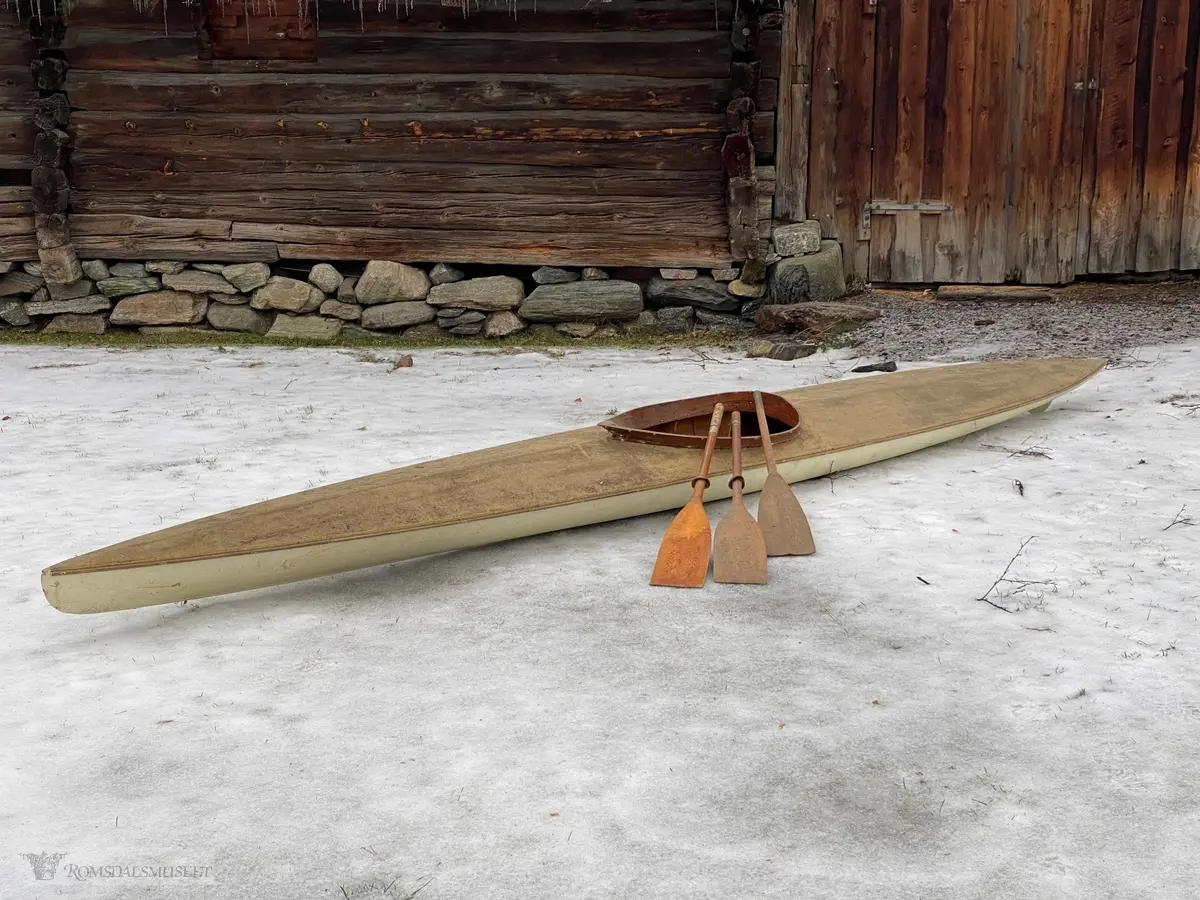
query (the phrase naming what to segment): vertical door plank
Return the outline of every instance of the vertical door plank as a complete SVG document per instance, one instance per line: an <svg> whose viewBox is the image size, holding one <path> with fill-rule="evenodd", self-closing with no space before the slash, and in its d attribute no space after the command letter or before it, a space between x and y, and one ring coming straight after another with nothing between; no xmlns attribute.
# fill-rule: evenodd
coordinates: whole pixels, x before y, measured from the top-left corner
<svg viewBox="0 0 1200 900"><path fill-rule="evenodd" d="M782 72L779 84L778 113L778 141L776 163L778 173L774 214L783 221L798 221L806 219L810 129L810 115L813 44L816 0L792 0L784 5Z"/></svg>
<svg viewBox="0 0 1200 900"><path fill-rule="evenodd" d="M918 202L924 199L923 176L926 163L925 132L926 87L929 56L929 20L931 0L903 0L901 5L900 30L897 172L898 199L902 202ZM896 216L891 278L898 282L920 282L923 278L921 227L920 213Z"/></svg>
<svg viewBox="0 0 1200 900"><path fill-rule="evenodd" d="M1015 69L1013 62L1016 49L1016 0L987 0L978 33L975 87L975 138L973 142L970 180L971 202L970 249L967 279L975 283L998 283L1005 280L1006 250L1006 187L1009 164L1011 99Z"/></svg>
<svg viewBox="0 0 1200 900"><path fill-rule="evenodd" d="M841 20L842 74L842 100L838 115L839 159L848 163L844 176L839 178L838 228L848 239L843 243L847 272L852 277L868 278L869 241L861 240L851 243L850 239L857 238L863 207L871 198L872 168L872 135L876 32L875 17L861 13L862 6L856 0L846 0Z"/></svg>
<svg viewBox="0 0 1200 900"><path fill-rule="evenodd" d="M944 199L947 110L949 35L949 20L954 0L932 0L928 17L928 61L926 69L924 116L924 165L921 191L924 199L932 200ZM937 243L942 215L920 215L922 272L922 282L934 282L937 259Z"/></svg>
<svg viewBox="0 0 1200 900"><path fill-rule="evenodd" d="M943 180L943 197L952 207L936 219L938 231L935 253L933 280L937 282L965 282L968 277L969 250L973 241L970 210L972 149L975 122L974 93L978 21L984 0L956 0L950 9L947 33L947 67Z"/></svg>
<svg viewBox="0 0 1200 900"><path fill-rule="evenodd" d="M1135 87L1141 5L1141 0L1105 0L1099 83L1100 99L1096 144L1095 185L1091 208L1091 231L1088 272L1097 273L1125 272L1132 264L1130 230L1134 223L1131 212L1136 163L1133 130L1135 114Z"/></svg>
<svg viewBox="0 0 1200 900"><path fill-rule="evenodd" d="M1185 153L1181 157L1179 179L1181 200L1180 269L1200 269L1200 83L1198 83L1197 62L1200 58L1200 0L1192 0L1190 18L1190 37L1188 47L1188 58L1193 61L1190 67L1186 82L1184 105L1185 109L1184 135L1190 137Z"/></svg>
<svg viewBox="0 0 1200 900"><path fill-rule="evenodd" d="M1068 30L1068 47L1061 89L1064 94L1062 140L1056 174L1052 173L1052 187L1054 214L1057 222L1055 255L1057 272L1054 280L1058 283L1072 282L1078 272L1086 270L1079 267L1077 251L1081 201L1084 195L1083 179L1084 161L1084 128L1089 95L1087 88L1092 3L1085 1L1069 3Z"/></svg>
<svg viewBox="0 0 1200 900"><path fill-rule="evenodd" d="M875 17L875 40L874 127L871 200L898 200L901 179L900 118L901 90L900 81L902 46L902 21L905 9L913 0L879 0ZM901 273L892 269L896 232L896 216L878 215L871 218L869 278L878 282L903 281Z"/></svg>
<svg viewBox="0 0 1200 900"><path fill-rule="evenodd" d="M1139 272L1165 271L1176 268L1179 260L1178 205L1183 199L1176 194L1180 142L1184 121L1184 87L1188 65L1189 9L1185 3L1174 0L1158 0L1151 45L1152 49L1146 148L1140 220L1136 253L1136 267Z"/></svg>
<svg viewBox="0 0 1200 900"><path fill-rule="evenodd" d="M845 0L816 0L813 51L812 102L810 115L809 170L807 209L808 216L820 222L824 237L848 241L852 236L839 233L837 222L837 190L838 89L841 31L839 27L841 9Z"/></svg>
<svg viewBox="0 0 1200 900"><path fill-rule="evenodd" d="M1009 170L1006 174L1006 221L1005 276L1017 276L1025 272L1031 250L1041 228L1038 217L1045 215L1044 200L1038 181L1046 150L1045 120L1047 99L1044 95L1044 68L1046 15L1045 4L1031 0L1016 0L1016 23L1012 107L1009 114L1008 147Z"/></svg>
<svg viewBox="0 0 1200 900"><path fill-rule="evenodd" d="M1076 236L1075 273L1089 272L1092 229L1092 203L1095 195L1100 104L1099 84L1102 65L1103 29L1106 12L1106 0L1091 0L1088 29L1086 75L1084 83L1084 105L1083 138Z"/></svg>

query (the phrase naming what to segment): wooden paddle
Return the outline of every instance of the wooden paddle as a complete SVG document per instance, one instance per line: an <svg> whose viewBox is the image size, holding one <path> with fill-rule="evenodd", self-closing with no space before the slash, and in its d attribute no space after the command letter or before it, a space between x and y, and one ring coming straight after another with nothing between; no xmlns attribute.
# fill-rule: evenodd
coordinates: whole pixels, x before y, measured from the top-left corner
<svg viewBox="0 0 1200 900"><path fill-rule="evenodd" d="M702 501L703 493L710 483L708 473L724 411L723 404L717 403L714 407L699 475L692 481L693 493L689 502L677 513L662 540L650 584L660 586L701 588L706 581L710 558L712 539L709 521Z"/></svg>
<svg viewBox="0 0 1200 900"><path fill-rule="evenodd" d="M778 473L767 420L760 392L755 391L754 398L764 454L769 474L760 493L758 508L758 523L763 531L768 556L807 555L815 554L815 546L809 523L801 505L788 484Z"/></svg>
<svg viewBox="0 0 1200 900"><path fill-rule="evenodd" d="M741 427L740 412L734 411L732 415L732 476L729 483L732 490L732 505L730 511L717 526L714 556L714 581L720 583L765 584L768 580L766 547L762 530L746 508L743 499L744 481L741 464Z"/></svg>

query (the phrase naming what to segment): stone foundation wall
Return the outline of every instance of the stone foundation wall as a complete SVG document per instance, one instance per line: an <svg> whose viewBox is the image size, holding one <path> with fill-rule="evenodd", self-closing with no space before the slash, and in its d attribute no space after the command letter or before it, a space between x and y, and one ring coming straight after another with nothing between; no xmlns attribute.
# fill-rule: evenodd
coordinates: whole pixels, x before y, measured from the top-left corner
<svg viewBox="0 0 1200 900"><path fill-rule="evenodd" d="M637 269L606 271L596 268L454 266L446 263L415 265L386 260L334 264L194 263L154 260L144 262L84 260L72 283L46 277L39 263L0 263L0 328L47 333L102 334L135 330L147 334L182 329L242 332L289 340L333 341L341 337L507 337L532 328L553 329L571 337L586 338L603 329L635 333L685 333L711 330L752 331L761 305L831 299L845 291L840 248L832 241L822 241L815 222L777 228L774 250L766 263L753 261L723 269Z"/></svg>

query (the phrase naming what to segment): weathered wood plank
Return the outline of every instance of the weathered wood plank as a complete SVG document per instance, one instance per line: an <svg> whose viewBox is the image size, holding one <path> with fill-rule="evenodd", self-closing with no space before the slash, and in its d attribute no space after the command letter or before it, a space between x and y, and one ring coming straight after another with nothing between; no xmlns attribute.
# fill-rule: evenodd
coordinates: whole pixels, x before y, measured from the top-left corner
<svg viewBox="0 0 1200 900"><path fill-rule="evenodd" d="M1057 222L1051 214L1052 194L1050 180L1056 157L1056 132L1061 126L1061 110L1054 110L1056 84L1048 57L1064 36L1050 31L1047 4L1025 0L1017 0L1016 62L1018 78L1011 119L1011 177L1006 273L1029 280L1031 272L1040 272L1045 263L1046 245Z"/></svg>
<svg viewBox="0 0 1200 900"><path fill-rule="evenodd" d="M32 164L32 154L35 129L30 116L10 113L0 113L0 158L3 162L0 168L30 168Z"/></svg>
<svg viewBox="0 0 1200 900"><path fill-rule="evenodd" d="M83 110L129 113L247 114L328 114L338 111L364 115L539 110L543 115L552 110L692 111L719 114L727 103L728 79L691 79L598 75L535 75L485 78L457 75L401 75L391 76L261 72L196 74L133 73L86 70L70 72L67 89L73 107Z"/></svg>
<svg viewBox="0 0 1200 900"><path fill-rule="evenodd" d="M728 231L725 210L720 200L695 200L671 198L536 196L492 194L422 194L307 191L241 193L219 192L191 193L99 192L75 191L71 199L74 211L160 217L170 221L193 218L213 220L350 227L421 227L445 230L502 230L518 232L559 229L596 233L655 235L670 223L686 229L691 236L719 239Z"/></svg>
<svg viewBox="0 0 1200 900"><path fill-rule="evenodd" d="M1000 283L1006 279L1006 189L1011 161L1009 157L1011 100L1014 93L1017 9L1015 0L990 0L983 13L978 32L974 106L975 138L972 145L970 254L967 279L976 283Z"/></svg>
<svg viewBox="0 0 1200 900"><path fill-rule="evenodd" d="M473 5L466 15L458 8L437 2L418 2L396 10L390 2L382 9L370 2L354 5L337 0L321 0L318 11L322 29L361 30L371 33L458 32L510 32L607 31L728 28L732 12L731 0L613 0L588 4L573 0L523 0L514 7L507 3ZM69 28L115 28L174 33L191 31L190 13L181 2L155 0L145 12L133 4L117 5L110 0L73 0L66 20Z"/></svg>
<svg viewBox="0 0 1200 900"><path fill-rule="evenodd" d="M203 238L160 238L110 234L76 235L72 224L72 243L79 258L129 259L140 260L156 258L184 261L245 262L275 262L281 257L275 243L265 242L223 240Z"/></svg>
<svg viewBox="0 0 1200 900"><path fill-rule="evenodd" d="M29 235L17 236L0 238L0 260L21 262L38 260L39 256L36 238Z"/></svg>
<svg viewBox="0 0 1200 900"><path fill-rule="evenodd" d="M1062 80L1058 88L1063 96L1062 111L1061 141L1056 167L1059 174L1052 174L1050 183L1056 227L1051 245L1056 267L1055 282L1062 283L1072 281L1081 270L1078 266L1078 231L1081 220L1080 208L1083 198L1090 193L1090 187L1083 186L1085 126L1089 99L1087 91L1092 3L1070 5L1067 28L1069 45ZM1061 177L1069 173L1071 177Z"/></svg>
<svg viewBox="0 0 1200 900"><path fill-rule="evenodd" d="M899 200L901 174L900 123L902 35L903 22L910 4L902 0L881 0L876 7L876 54L874 84L875 114L873 147L871 199ZM899 215L872 216L869 232L869 259L868 278L886 283L895 279L892 267Z"/></svg>
<svg viewBox="0 0 1200 900"><path fill-rule="evenodd" d="M179 158L88 151L82 148L73 151L73 185L79 190L153 190L166 191L209 190L216 184L227 190L289 190L301 185L314 190L349 191L401 190L408 192L453 193L524 193L560 196L724 197L724 186L720 168L709 171L638 170L589 167L558 169L529 165L488 166L421 162L404 163L378 162L259 160L211 157Z"/></svg>
<svg viewBox="0 0 1200 900"><path fill-rule="evenodd" d="M778 110L776 163L780 174L776 187L775 215L783 221L800 221L807 217L809 138L811 118L812 61L816 0L796 0L785 5L784 14L781 75L778 81Z"/></svg>
<svg viewBox="0 0 1200 900"><path fill-rule="evenodd" d="M971 174L975 121L974 90L978 25L982 11L978 0L953 3L947 25L947 72L945 102L945 125L942 197L952 208L937 218L937 236L932 280L936 282L965 282L968 277L968 265L972 240L970 207L971 199Z"/></svg>
<svg viewBox="0 0 1200 900"><path fill-rule="evenodd" d="M24 113L33 99L37 96L31 77L29 67L5 67L0 70L0 111Z"/></svg>
<svg viewBox="0 0 1200 900"><path fill-rule="evenodd" d="M948 88L949 16L955 0L931 0L927 26L927 44L928 60L925 73L923 150L924 160L922 171L921 196L927 200L943 200L945 173L946 104ZM932 283L937 261L937 245L941 214L919 216L922 275L921 281Z"/></svg>
<svg viewBox="0 0 1200 900"><path fill-rule="evenodd" d="M135 153L157 153L172 158L220 156L249 159L287 159L295 162L346 161L416 161L494 164L501 163L649 169L701 170L718 168L721 122L715 117L702 118L691 114L627 114L619 119L579 112L550 119L533 119L527 116L497 114L485 120L451 115L416 120L402 116L375 116L368 118L294 116L290 118L198 116L185 119L159 115L122 116L104 113L78 113L72 122L73 146L82 150Z"/></svg>
<svg viewBox="0 0 1200 900"><path fill-rule="evenodd" d="M1182 198L1180 213L1180 269L1200 269L1200 84L1198 80L1198 67L1193 65L1187 75L1184 99L1185 109L1185 145L1180 157L1179 194ZM1188 57L1193 60L1200 59L1200 0L1193 0L1190 17L1190 38L1188 46Z"/></svg>
<svg viewBox="0 0 1200 900"><path fill-rule="evenodd" d="M316 61L317 57L316 46L316 18L309 9L297 0L273 0L269 3L232 4L222 0L203 0L206 13L206 27L211 60L235 60L239 59Z"/></svg>
<svg viewBox="0 0 1200 900"><path fill-rule="evenodd" d="M722 33L706 31L565 33L367 34L322 30L317 62L282 60L220 60L220 72L266 71L392 74L532 74L668 76L682 78L727 78L733 51ZM69 29L63 47L74 69L157 72L212 72L215 62L197 59L195 37L103 29ZM764 70L763 77L777 77L778 62L772 75Z"/></svg>
<svg viewBox="0 0 1200 900"><path fill-rule="evenodd" d="M30 236L35 234L35 224L33 216L17 216L0 218L0 239Z"/></svg>
<svg viewBox="0 0 1200 900"><path fill-rule="evenodd" d="M1102 64L1104 9L1105 0L1090 0L1089 6L1086 76L1082 83L1084 90L1084 112L1081 169L1076 235L1075 273L1085 273L1089 271L1091 239L1091 215L1092 201L1095 194L1098 138L1100 115L1100 98L1098 89Z"/></svg>
<svg viewBox="0 0 1200 900"><path fill-rule="evenodd" d="M1096 151L1095 185L1091 209L1090 245L1088 271L1095 273L1124 272L1133 265L1131 229L1135 224L1131 217L1132 195L1136 163L1134 146L1135 86L1141 0L1105 0L1100 73L1100 103Z"/></svg>
<svg viewBox="0 0 1200 900"><path fill-rule="evenodd" d="M148 238L191 238L230 239L232 222L197 218L155 218L134 214L73 214L68 218L72 236L119 235L133 239Z"/></svg>
<svg viewBox="0 0 1200 900"><path fill-rule="evenodd" d="M1177 193L1180 143L1185 121L1184 97L1185 79L1188 68L1189 8L1187 4L1159 0L1157 5L1156 28L1153 36L1150 80L1147 148L1144 170L1142 199L1135 265L1139 273L1177 269L1180 257L1179 234L1179 213L1183 197Z"/></svg>

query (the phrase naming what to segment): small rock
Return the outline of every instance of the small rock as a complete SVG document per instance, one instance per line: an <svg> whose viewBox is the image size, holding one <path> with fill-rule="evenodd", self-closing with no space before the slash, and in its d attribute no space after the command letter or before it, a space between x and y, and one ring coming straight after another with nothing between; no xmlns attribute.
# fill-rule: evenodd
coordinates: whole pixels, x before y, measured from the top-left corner
<svg viewBox="0 0 1200 900"><path fill-rule="evenodd" d="M742 268L741 276L739 280L746 284L760 284L764 282L767 274L767 264L762 260L751 259L746 261Z"/></svg>
<svg viewBox="0 0 1200 900"><path fill-rule="evenodd" d="M258 262L228 265L221 268L220 273L223 278L243 293L250 293L259 288L266 285L271 276L271 269L266 263Z"/></svg>
<svg viewBox="0 0 1200 900"><path fill-rule="evenodd" d="M313 312L321 305L325 298L321 291L306 282L282 276L272 276L265 285L256 290L252 296L250 305L256 309L272 308L302 314Z"/></svg>
<svg viewBox="0 0 1200 900"><path fill-rule="evenodd" d="M341 320L308 315L298 316L279 314L267 333L268 338L288 340L300 340L326 342L336 340L340 334L342 327Z"/></svg>
<svg viewBox="0 0 1200 900"><path fill-rule="evenodd" d="M730 330L750 330L754 328L753 322L749 322L736 314L719 312L701 309L696 309L696 320L711 329Z"/></svg>
<svg viewBox="0 0 1200 900"><path fill-rule="evenodd" d="M45 326L44 333L92 334L96 335L105 334L108 329L108 322L106 316L99 314L82 314L66 313L58 315Z"/></svg>
<svg viewBox="0 0 1200 900"><path fill-rule="evenodd" d="M662 303L672 301L671 306L681 303L721 311L732 311L738 309L739 300L728 293L725 285L710 278L697 278L687 281L672 281L652 276L647 289L647 298Z"/></svg>
<svg viewBox="0 0 1200 900"><path fill-rule="evenodd" d="M863 365L856 367L851 370L852 373L871 373L875 372L888 373L897 371L897 363L894 361L885 361L885 362Z"/></svg>
<svg viewBox="0 0 1200 900"><path fill-rule="evenodd" d="M239 289L219 274L198 270L188 270L173 274L167 273L162 276L163 288L191 293L206 294L214 293L223 294L237 294Z"/></svg>
<svg viewBox="0 0 1200 900"><path fill-rule="evenodd" d="M696 310L690 306L666 307L657 310L655 314L658 330L667 333L688 333L692 330L696 316Z"/></svg>
<svg viewBox="0 0 1200 900"><path fill-rule="evenodd" d="M127 326L189 324L196 324L203 320L208 306L207 297L184 292L166 291L156 291L127 296L118 303L110 315L110 324Z"/></svg>
<svg viewBox="0 0 1200 900"><path fill-rule="evenodd" d="M414 356L407 354L398 357L393 364L393 370L401 368L410 368L414 366Z"/></svg>
<svg viewBox="0 0 1200 900"><path fill-rule="evenodd" d="M487 317L485 313L475 310L467 310L457 316L454 323L456 325L470 325L484 322Z"/></svg>
<svg viewBox="0 0 1200 900"><path fill-rule="evenodd" d="M342 339L357 340L379 340L383 335L377 332L373 332L356 324L350 323L344 323L340 335Z"/></svg>
<svg viewBox="0 0 1200 900"><path fill-rule="evenodd" d="M592 337L597 340L602 339L608 339L619 338L622 333L615 325L601 325Z"/></svg>
<svg viewBox="0 0 1200 900"><path fill-rule="evenodd" d="M425 300L432 285L427 274L422 270L396 262L372 260L366 266L355 287L355 296L359 303L367 305L407 301Z"/></svg>
<svg viewBox="0 0 1200 900"><path fill-rule="evenodd" d="M416 325L405 330L402 334L406 340L419 341L443 341L445 338L445 332L434 322L430 321Z"/></svg>
<svg viewBox="0 0 1200 900"><path fill-rule="evenodd" d="M610 278L609 274L603 269L595 267L584 267L580 272L582 280L587 281L606 280Z"/></svg>
<svg viewBox="0 0 1200 900"><path fill-rule="evenodd" d="M46 302L51 300L47 286L44 285L40 287L33 293L28 302L39 303Z"/></svg>
<svg viewBox="0 0 1200 900"><path fill-rule="evenodd" d="M111 276L109 268L103 260L90 260L82 262L81 267L85 277L95 282L108 279Z"/></svg>
<svg viewBox="0 0 1200 900"><path fill-rule="evenodd" d="M980 320L976 320L973 324L979 327L986 326L990 326L995 324L995 320L987 319L982 319Z"/></svg>
<svg viewBox="0 0 1200 900"><path fill-rule="evenodd" d="M81 280L69 285L51 284L46 285L50 298L56 300L67 300L90 296L93 292L94 284L88 280Z"/></svg>
<svg viewBox="0 0 1200 900"><path fill-rule="evenodd" d="M15 263L11 261L0 261L0 275L10 273L15 266Z"/></svg>
<svg viewBox="0 0 1200 900"><path fill-rule="evenodd" d="M488 316L483 327L483 334L489 338L502 338L520 332L526 327L524 322L515 314L510 311L499 311Z"/></svg>
<svg viewBox="0 0 1200 900"><path fill-rule="evenodd" d="M251 298L243 293L229 294L222 294L218 293L209 295L209 299L216 302L231 305L246 305L250 303Z"/></svg>
<svg viewBox="0 0 1200 900"><path fill-rule="evenodd" d="M808 302L788 305L764 305L759 309L755 322L760 330L768 333L801 331L823 337L831 337L853 328L865 322L879 317L879 310L850 303L826 302Z"/></svg>
<svg viewBox="0 0 1200 900"><path fill-rule="evenodd" d="M22 271L13 271L0 277L0 296L11 296L21 294L31 294L43 285L43 279L39 276L34 276Z"/></svg>
<svg viewBox="0 0 1200 900"><path fill-rule="evenodd" d="M308 276L308 281L326 294L333 294L339 290L343 280L342 276L335 267L327 263L320 263L313 267Z"/></svg>
<svg viewBox="0 0 1200 900"><path fill-rule="evenodd" d="M783 361L792 361L813 355L818 350L815 344L761 340L752 343L748 349L747 356L751 358L768 358Z"/></svg>
<svg viewBox="0 0 1200 900"><path fill-rule="evenodd" d="M356 304L346 303L336 300L326 300L320 307L320 315L329 316L346 321L355 321L361 318L363 308Z"/></svg>
<svg viewBox="0 0 1200 900"><path fill-rule="evenodd" d="M212 327L219 330L266 335L274 322L272 314L259 311L246 306L233 306L221 303L213 303L207 311L207 320Z"/></svg>
<svg viewBox="0 0 1200 900"><path fill-rule="evenodd" d="M556 331L560 333L574 338L583 339L593 336L599 328L598 324L578 322L566 322L556 326Z"/></svg>
<svg viewBox="0 0 1200 900"><path fill-rule="evenodd" d="M90 314L107 311L113 306L110 299L101 295L91 295L83 298L73 298L65 300L54 300L30 301L25 304L25 312L30 315Z"/></svg>
<svg viewBox="0 0 1200 900"><path fill-rule="evenodd" d="M628 324L625 330L630 334L647 334L656 332L658 330L657 317L655 312L651 310L645 310L640 313L635 321Z"/></svg>
<svg viewBox="0 0 1200 900"><path fill-rule="evenodd" d="M532 279L539 285L570 283L580 279L579 273L557 267L543 266L532 272Z"/></svg>
<svg viewBox="0 0 1200 900"><path fill-rule="evenodd" d="M461 280L465 278L465 273L458 269L444 263L437 263L429 273L429 277L433 285L440 285L453 283Z"/></svg>
<svg viewBox="0 0 1200 900"><path fill-rule="evenodd" d="M711 274L714 281L721 282L729 282L733 281L739 277L739 268L732 266L729 267L715 268L711 270Z"/></svg>
<svg viewBox="0 0 1200 900"><path fill-rule="evenodd" d="M468 324L458 324L447 329L450 333L461 336L475 336L481 333L483 327L483 323L470 323Z"/></svg>
<svg viewBox="0 0 1200 900"><path fill-rule="evenodd" d="M427 302L435 306L491 311L517 308L525 298L524 285L519 279L509 276L498 275L455 282L432 287L428 293Z"/></svg>
<svg viewBox="0 0 1200 900"><path fill-rule="evenodd" d="M358 278L349 276L344 278L338 288L336 298L339 301L345 303L356 303L355 288Z"/></svg>
<svg viewBox="0 0 1200 900"><path fill-rule="evenodd" d="M16 299L0 299L0 320L16 327L23 327L31 324L31 320L25 309L25 304Z"/></svg>
<svg viewBox="0 0 1200 900"><path fill-rule="evenodd" d="M439 321L444 320L453 320L467 311L465 307L445 307L437 310L437 317Z"/></svg>
<svg viewBox="0 0 1200 900"><path fill-rule="evenodd" d="M755 318L758 310L763 304L763 300L750 300L742 303L740 309L740 315L742 319L753 321Z"/></svg>
<svg viewBox="0 0 1200 900"><path fill-rule="evenodd" d="M662 279L671 281L690 280L697 278L698 274L698 270L693 268L660 268L659 275Z"/></svg>
<svg viewBox="0 0 1200 900"><path fill-rule="evenodd" d="M520 306L519 314L523 319L536 322L566 322L582 319L633 319L643 310L642 291L637 283L619 280L601 280L597 281L581 281L557 285L543 285L535 289Z"/></svg>
<svg viewBox="0 0 1200 900"><path fill-rule="evenodd" d="M110 278L144 278L147 274L147 270L144 264L133 262L121 262L109 266Z"/></svg>
<svg viewBox="0 0 1200 900"><path fill-rule="evenodd" d="M221 274L226 265L222 263L209 263L201 262L192 264L193 268L199 271L212 274Z"/></svg>
<svg viewBox="0 0 1200 900"><path fill-rule="evenodd" d="M175 261L149 261L144 264L145 269L147 273L155 273L165 275L169 274L172 275L182 272L186 269L186 263Z"/></svg>
<svg viewBox="0 0 1200 900"><path fill-rule="evenodd" d="M777 253L786 258L819 252L821 248L822 240L821 228L819 222L812 220L775 227L772 234L772 243Z"/></svg>
<svg viewBox="0 0 1200 900"><path fill-rule="evenodd" d="M735 280L728 284L728 292L739 297L755 299L762 298L766 292L766 285L762 283L756 284L748 284L740 280Z"/></svg>
<svg viewBox="0 0 1200 900"><path fill-rule="evenodd" d="M402 301L371 306L363 310L361 317L362 327L378 329L402 328L432 321L436 315L435 308L422 300L415 301Z"/></svg>
<svg viewBox="0 0 1200 900"><path fill-rule="evenodd" d="M39 262L28 261L22 264L22 268L25 273L38 278L44 278L42 267Z"/></svg>
<svg viewBox="0 0 1200 900"><path fill-rule="evenodd" d="M769 245L763 261L765 266L768 267L772 266L780 262L782 258L774 249L773 245Z"/></svg>
<svg viewBox="0 0 1200 900"><path fill-rule="evenodd" d="M770 287L773 302L781 304L795 304L810 301L826 301L838 298L846 293L846 286L841 247L836 241L824 241L820 253L786 259L775 265L771 272Z"/></svg>
<svg viewBox="0 0 1200 900"><path fill-rule="evenodd" d="M114 275L114 276L96 283L96 287L107 297L121 297L143 293L156 292L161 290L162 286L158 276L126 276Z"/></svg>

